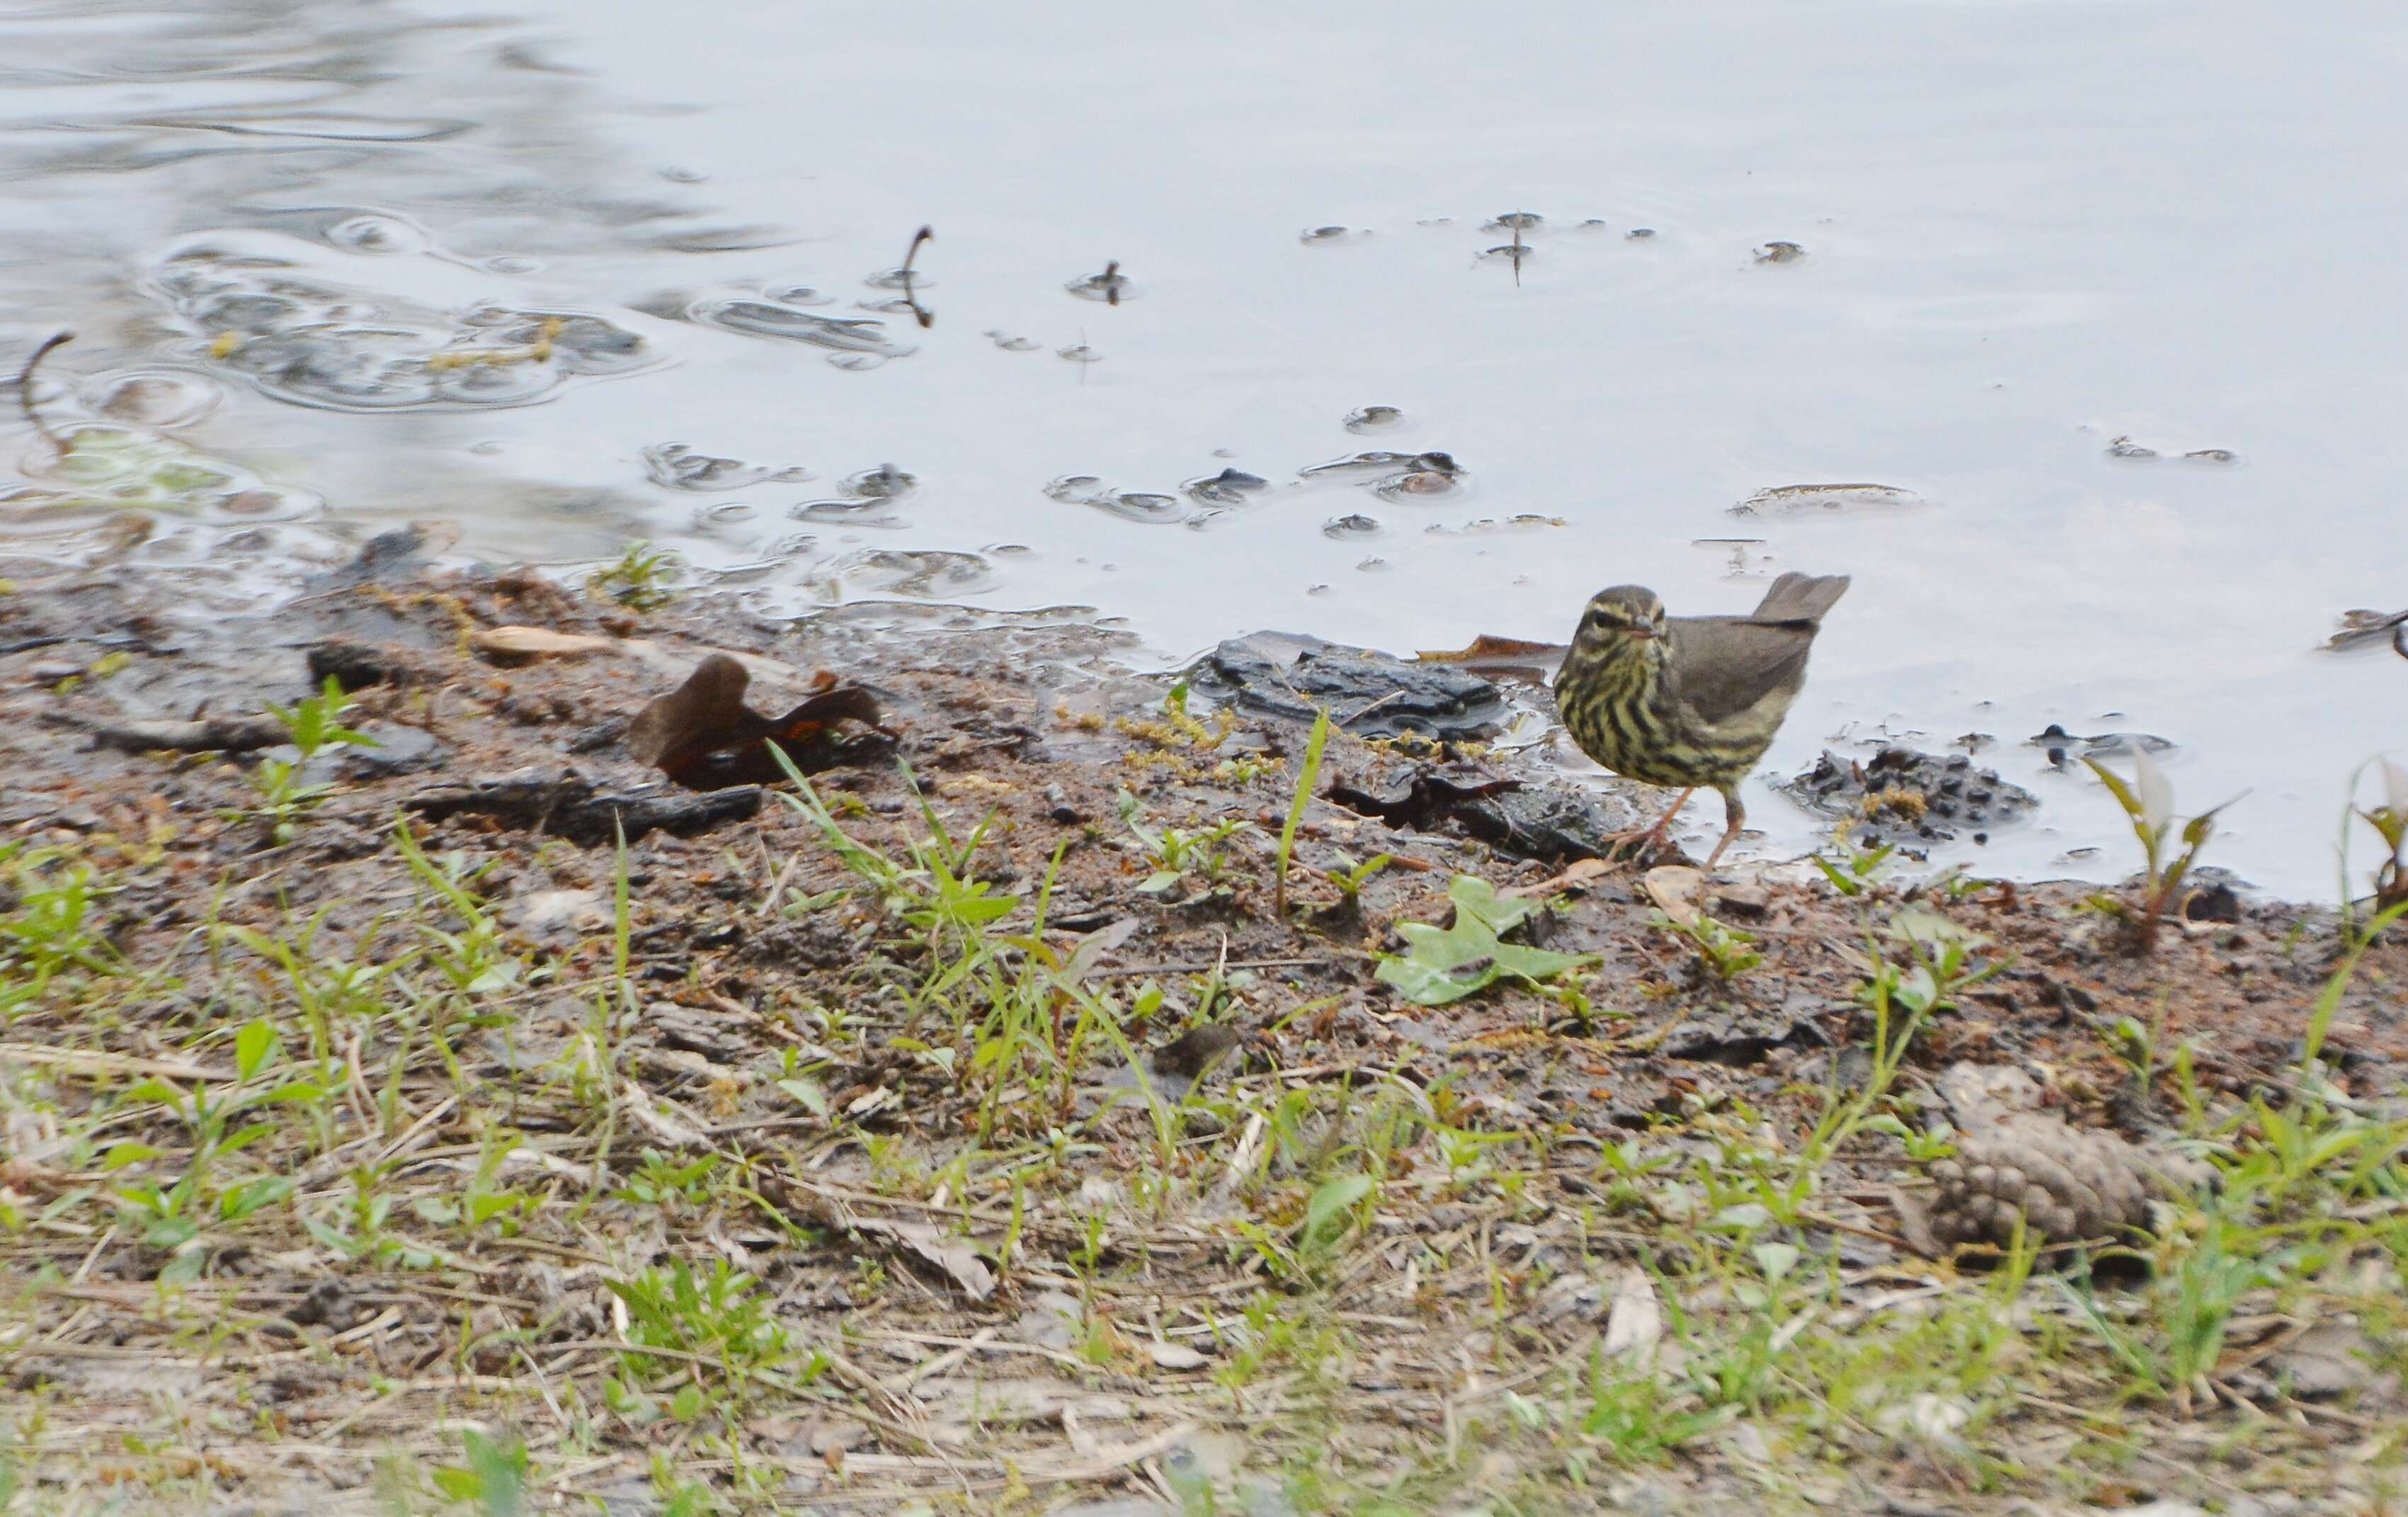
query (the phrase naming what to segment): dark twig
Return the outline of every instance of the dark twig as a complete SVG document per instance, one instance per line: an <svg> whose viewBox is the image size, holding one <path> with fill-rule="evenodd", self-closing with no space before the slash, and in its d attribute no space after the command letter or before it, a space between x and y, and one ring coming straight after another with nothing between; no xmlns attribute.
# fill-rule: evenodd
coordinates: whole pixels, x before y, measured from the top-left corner
<svg viewBox="0 0 2408 1517"><path fill-rule="evenodd" d="M1115 307L1119 304L1122 283L1118 275L1119 264L1116 259L1108 261L1102 282L1105 287L1108 305Z"/></svg>
<svg viewBox="0 0 2408 1517"><path fill-rule="evenodd" d="M900 267L905 303L913 313L920 326L924 329L933 327L934 313L919 304L913 289L914 265L918 252L924 244L934 239L931 226L923 225L914 235Z"/></svg>
<svg viewBox="0 0 2408 1517"><path fill-rule="evenodd" d="M73 340L76 335L71 331L60 331L47 340L28 356L16 380L20 408L31 426L64 456L68 450L66 442L50 428L38 412L34 402L33 383L36 368L45 357L56 349Z"/></svg>

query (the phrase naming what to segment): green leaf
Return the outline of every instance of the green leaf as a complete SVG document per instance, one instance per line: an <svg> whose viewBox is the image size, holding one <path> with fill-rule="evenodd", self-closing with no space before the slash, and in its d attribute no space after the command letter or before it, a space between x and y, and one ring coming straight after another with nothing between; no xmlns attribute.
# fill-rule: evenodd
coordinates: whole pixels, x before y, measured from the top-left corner
<svg viewBox="0 0 2408 1517"><path fill-rule="evenodd" d="M277 1036L275 1030L265 1019L253 1019L238 1031L236 1041L236 1067L238 1077L247 1082L265 1065L275 1050Z"/></svg>
<svg viewBox="0 0 2408 1517"><path fill-rule="evenodd" d="M132 1141L125 1141L112 1145L103 1157L104 1172L114 1172L136 1163L147 1162L164 1156L165 1150L151 1145Z"/></svg>
<svg viewBox="0 0 2408 1517"><path fill-rule="evenodd" d="M228 1221L237 1221L282 1200L294 1191L296 1182L289 1177L274 1176L256 1178L221 1197L220 1207L222 1219Z"/></svg>
<svg viewBox="0 0 2408 1517"><path fill-rule="evenodd" d="M1491 886L1474 876L1457 875L1448 892L1455 907L1455 923L1444 929L1423 923L1398 923L1398 930L1409 945L1405 955L1383 957L1375 976L1407 1001L1423 1005L1440 1005L1469 996L1502 978L1514 977L1536 982L1552 978L1596 961L1592 956L1559 953L1499 941L1501 933L1522 924L1535 909L1526 901L1498 896Z"/></svg>
<svg viewBox="0 0 2408 1517"><path fill-rule="evenodd" d="M1369 1175L1358 1173L1326 1181L1315 1190L1308 1203L1304 1232L1307 1237L1316 1235L1329 1221L1350 1210L1370 1192L1374 1182Z"/></svg>
<svg viewBox="0 0 2408 1517"><path fill-rule="evenodd" d="M1165 894L1178 885L1182 877L1181 872L1165 870L1153 873L1137 888L1140 892L1151 895Z"/></svg>
<svg viewBox="0 0 2408 1517"><path fill-rule="evenodd" d="M824 1120L830 1120L832 1105L825 1090L816 1078L804 1076L777 1081L778 1088L791 1096L815 1116Z"/></svg>

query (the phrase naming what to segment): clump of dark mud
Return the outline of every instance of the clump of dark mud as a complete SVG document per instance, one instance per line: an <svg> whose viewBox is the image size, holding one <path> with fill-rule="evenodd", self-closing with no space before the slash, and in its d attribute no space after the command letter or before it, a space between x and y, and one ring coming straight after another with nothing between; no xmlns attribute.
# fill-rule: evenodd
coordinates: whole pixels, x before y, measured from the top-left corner
<svg viewBox="0 0 2408 1517"><path fill-rule="evenodd" d="M1975 843L1986 842L1988 831L2020 818L2039 804L2035 794L2002 779L1995 771L1977 768L1966 755L1937 756L1892 746L1863 761L1826 751L1810 770L1776 786L1808 809L1828 816L1850 818L1852 835L1867 843L1947 842L1968 833Z"/></svg>

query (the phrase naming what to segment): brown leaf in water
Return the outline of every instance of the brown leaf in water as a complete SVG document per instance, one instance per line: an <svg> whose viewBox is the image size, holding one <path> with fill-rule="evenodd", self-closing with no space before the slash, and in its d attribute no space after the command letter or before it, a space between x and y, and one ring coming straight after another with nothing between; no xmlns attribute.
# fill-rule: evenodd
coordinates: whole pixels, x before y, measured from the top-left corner
<svg viewBox="0 0 2408 1517"><path fill-rule="evenodd" d="M812 696L775 720L752 711L743 700L751 676L741 662L722 653L706 657L677 689L650 702L630 724L624 741L629 751L688 788L705 790L775 782L785 775L768 745L782 747L798 771L808 773L874 758L892 748L893 733L881 726L878 703L866 688L842 684L825 671L817 676ZM850 721L869 731L847 735L840 724Z"/></svg>
<svg viewBox="0 0 2408 1517"><path fill-rule="evenodd" d="M1477 673L1498 674L1519 674L1543 681L1560 663L1568 649L1567 644L1507 638L1483 633L1462 649L1417 651L1415 657L1420 662L1455 664Z"/></svg>

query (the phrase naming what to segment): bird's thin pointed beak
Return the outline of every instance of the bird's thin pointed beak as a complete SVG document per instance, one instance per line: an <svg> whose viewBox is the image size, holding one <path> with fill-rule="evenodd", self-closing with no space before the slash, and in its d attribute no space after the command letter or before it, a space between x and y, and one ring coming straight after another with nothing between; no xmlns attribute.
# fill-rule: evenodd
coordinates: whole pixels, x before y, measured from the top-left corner
<svg viewBox="0 0 2408 1517"><path fill-rule="evenodd" d="M1658 635L1657 629L1652 623L1641 622L1633 624L1627 628L1627 635L1635 640L1652 640Z"/></svg>

